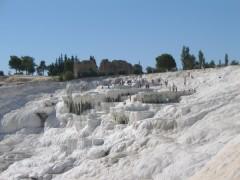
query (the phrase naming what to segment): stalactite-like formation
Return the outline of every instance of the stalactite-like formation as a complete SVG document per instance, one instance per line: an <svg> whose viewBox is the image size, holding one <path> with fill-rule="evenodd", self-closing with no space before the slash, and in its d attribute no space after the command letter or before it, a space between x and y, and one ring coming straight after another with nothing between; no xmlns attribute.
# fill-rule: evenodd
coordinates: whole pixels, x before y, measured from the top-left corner
<svg viewBox="0 0 240 180"><path fill-rule="evenodd" d="M67 91L67 95L63 97L64 102L67 107L68 108L70 113L74 113L75 114L80 115L85 111L96 108L97 106L101 106L102 101L103 102L109 103L116 102L121 102L129 98L131 98L131 96L136 94L140 92L138 88L134 88L124 87L125 88L109 89L105 90L107 91L99 92L92 92L72 93L74 91ZM145 89L142 90L142 92L148 92L151 90Z"/></svg>
<svg viewBox="0 0 240 180"><path fill-rule="evenodd" d="M180 91L176 92L166 91L164 92L157 92L145 93L141 93L136 96L137 101L139 101L143 103L157 104L170 103L176 103L180 101L181 96L183 96L190 95L194 93L193 91Z"/></svg>

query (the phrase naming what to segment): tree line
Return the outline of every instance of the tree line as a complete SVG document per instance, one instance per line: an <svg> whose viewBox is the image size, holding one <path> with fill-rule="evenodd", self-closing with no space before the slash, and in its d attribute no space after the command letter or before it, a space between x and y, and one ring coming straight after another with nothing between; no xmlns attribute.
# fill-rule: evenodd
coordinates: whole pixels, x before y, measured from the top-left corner
<svg viewBox="0 0 240 180"><path fill-rule="evenodd" d="M69 57L65 54L64 56L62 55L57 58L54 63L51 63L48 67L48 75L51 76L59 76L59 79L62 80L68 80L73 78L74 69L73 71L74 63L80 62L80 59L76 56L71 56ZM83 72L81 75L81 77L91 77L108 75L112 75L115 73L111 74L106 74L100 71L96 64L96 69L98 70L94 71L95 70L91 69L87 72ZM133 74L141 74L143 73L142 66L139 64L135 64L132 66L133 70ZM89 60L87 61L92 61L96 63L94 56L90 56ZM108 59L103 59L100 63L101 66L101 63L107 60L108 62Z"/></svg>
<svg viewBox="0 0 240 180"><path fill-rule="evenodd" d="M202 50L199 50L198 54L198 58L195 57L195 55L190 53L190 48L186 46L183 46L181 54L181 58L182 68L184 70L201 69L210 68L221 67L231 65L239 65L239 62L235 60L232 60L230 64L229 61L230 63L229 59L228 54L225 54L224 61L224 63L221 62L221 59L217 65L216 64L214 60L212 60L209 62L206 61L204 54ZM172 55L168 54L163 54L157 57L156 58L156 67L154 68L149 66L146 68L146 72L149 73L161 72L172 71L176 71L177 69L176 62Z"/></svg>
<svg viewBox="0 0 240 180"><path fill-rule="evenodd" d="M56 57L55 63L51 63L48 67L48 75L51 76L58 76L69 71L73 73L73 70L74 62L78 62L79 60L77 56L73 56L69 57L65 54L63 57L62 53L57 59Z"/></svg>
<svg viewBox="0 0 240 180"><path fill-rule="evenodd" d="M48 76L59 76L60 80L69 79L73 79L73 71L74 63L80 61L77 56L69 56L61 54L54 62L47 66L45 61L41 60L39 64L36 64L34 58L30 56L25 56L19 57L14 55L10 57L9 64L10 68L15 70L15 74L21 74L32 75L36 72L39 75L45 75L45 71L48 71ZM224 60L223 64L220 59L217 65L214 60L207 62L203 52L203 51L199 50L197 59L196 56L190 52L190 48L186 46L183 46L181 54L182 70L200 69L220 67L231 65L237 65L240 63L235 60L229 61L228 54L225 54ZM154 68L149 66L145 69L147 73L163 72L170 71L177 71L177 66L174 57L170 54L165 53L155 58L156 64ZM138 64L133 65L133 74L143 74L142 65ZM94 73L93 76L97 76L99 74ZM92 55L90 58L94 58ZM92 76L91 74L87 76Z"/></svg>
<svg viewBox="0 0 240 180"><path fill-rule="evenodd" d="M24 56L20 57L16 56L10 56L9 65L11 69L15 69L15 74L20 74L33 75L36 71L38 75L44 75L44 71L47 70L47 65L46 67L45 61L41 61L39 65L36 64L34 58L30 56Z"/></svg>

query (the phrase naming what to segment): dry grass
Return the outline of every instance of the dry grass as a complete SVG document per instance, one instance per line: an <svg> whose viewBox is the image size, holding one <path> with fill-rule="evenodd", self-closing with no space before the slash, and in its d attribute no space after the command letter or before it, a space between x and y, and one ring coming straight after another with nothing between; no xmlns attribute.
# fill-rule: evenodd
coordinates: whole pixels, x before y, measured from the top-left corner
<svg viewBox="0 0 240 180"><path fill-rule="evenodd" d="M10 84L16 84L28 82L36 82L49 81L53 81L54 79L53 77L39 76L33 76L17 75L12 75L14 76L9 76L1 77L0 79L0 83L1 85Z"/></svg>

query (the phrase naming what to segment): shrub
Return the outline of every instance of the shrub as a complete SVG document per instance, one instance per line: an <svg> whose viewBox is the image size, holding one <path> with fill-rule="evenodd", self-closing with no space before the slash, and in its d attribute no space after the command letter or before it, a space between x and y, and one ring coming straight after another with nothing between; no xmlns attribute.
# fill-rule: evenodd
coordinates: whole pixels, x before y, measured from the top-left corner
<svg viewBox="0 0 240 180"><path fill-rule="evenodd" d="M120 70L118 74L121 75L127 75L127 72L122 70L121 72Z"/></svg>
<svg viewBox="0 0 240 180"><path fill-rule="evenodd" d="M128 124L129 120L129 119L124 113L120 112L115 112L111 114L113 115L112 116L116 124Z"/></svg>
<svg viewBox="0 0 240 180"><path fill-rule="evenodd" d="M70 71L68 71L64 73L63 79L64 81L68 81L74 79L74 76L72 72Z"/></svg>
<svg viewBox="0 0 240 180"><path fill-rule="evenodd" d="M155 68L148 66L146 69L146 71L148 74L157 72Z"/></svg>
<svg viewBox="0 0 240 180"><path fill-rule="evenodd" d="M62 74L58 76L58 81L63 81L63 75Z"/></svg>
<svg viewBox="0 0 240 180"><path fill-rule="evenodd" d="M106 75L111 76L115 75L114 74L113 72L110 72Z"/></svg>
<svg viewBox="0 0 240 180"><path fill-rule="evenodd" d="M205 62L207 63L205 63L205 68L215 68L216 66L214 60L211 60L210 63Z"/></svg>
<svg viewBox="0 0 240 180"><path fill-rule="evenodd" d="M235 60L234 59L231 63L231 65L239 65L239 62Z"/></svg>
<svg viewBox="0 0 240 180"><path fill-rule="evenodd" d="M107 75L103 72L99 72L98 75L99 76L105 76Z"/></svg>
<svg viewBox="0 0 240 180"><path fill-rule="evenodd" d="M87 70L89 71L83 72L78 74L78 77L95 77L99 75L95 70L91 69Z"/></svg>

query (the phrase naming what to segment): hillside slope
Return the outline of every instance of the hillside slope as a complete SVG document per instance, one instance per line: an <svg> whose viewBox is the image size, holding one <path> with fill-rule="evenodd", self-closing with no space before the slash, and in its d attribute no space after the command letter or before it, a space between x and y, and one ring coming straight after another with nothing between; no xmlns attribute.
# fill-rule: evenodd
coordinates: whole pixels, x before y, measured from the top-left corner
<svg viewBox="0 0 240 180"><path fill-rule="evenodd" d="M0 133L2 137L0 144L0 179L41 179L45 180L52 179L58 180L115 179L127 180L138 179L171 180L185 180L189 178L193 180L204 179L217 179L222 175L228 179L237 179L239 166L238 159L233 156L234 148L238 149L240 128L240 80L240 66L233 67L229 66L225 68L175 72L171 73L144 75L143 78L156 81L160 78L168 81L168 88L157 85L150 88L159 92L168 90L174 83L177 87L178 91L196 89L196 93L189 96L182 96L180 103L156 104L146 104L139 102L135 102L128 96L125 102L104 103L99 107L86 112L80 116L70 113L64 102L64 98L69 91L77 93L75 98L84 93L79 90L84 86L90 86L88 92L96 95L110 91L112 89L97 87L100 81L84 82L74 82L67 88L50 95L45 95L40 98L33 99L23 106L4 115L0 123ZM128 118L128 124L120 124L116 122L116 118ZM184 86L184 77L186 77L187 82ZM134 77L124 77L129 80Z"/></svg>

